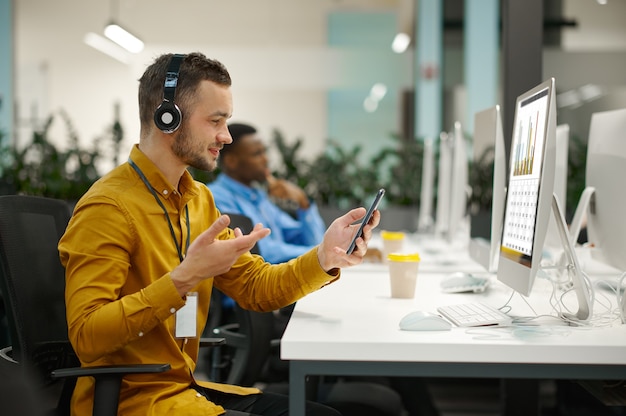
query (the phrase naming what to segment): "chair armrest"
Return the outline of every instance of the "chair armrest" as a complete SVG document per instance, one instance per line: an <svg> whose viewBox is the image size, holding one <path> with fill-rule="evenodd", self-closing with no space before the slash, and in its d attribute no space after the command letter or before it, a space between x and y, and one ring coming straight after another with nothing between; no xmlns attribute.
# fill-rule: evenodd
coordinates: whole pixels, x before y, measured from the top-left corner
<svg viewBox="0 0 626 416"><path fill-rule="evenodd" d="M170 364L139 364L137 365L103 366L64 368L53 370L50 376L54 379L63 378L74 378L86 376L91 376L95 378L93 416L113 416L117 415L122 379L124 375L133 374L158 373L167 371L171 368Z"/></svg>
<svg viewBox="0 0 626 416"><path fill-rule="evenodd" d="M208 347L219 346L225 344L225 338L209 338L202 337L200 340L199 346L202 347Z"/></svg>
<svg viewBox="0 0 626 416"><path fill-rule="evenodd" d="M224 338L226 345L237 348L241 348L245 347L248 341L246 335L238 332L240 326L237 322L220 326L213 329L213 333Z"/></svg>
<svg viewBox="0 0 626 416"><path fill-rule="evenodd" d="M12 358L11 354L12 350L12 346L8 346L1 349L0 350L0 358L14 364L19 364L17 361Z"/></svg>
<svg viewBox="0 0 626 416"><path fill-rule="evenodd" d="M86 367L78 367L57 369L52 371L51 376L54 379L73 377L77 377L90 376L98 378L98 376L122 376L128 374L157 373L164 372L170 370L170 364L138 364L136 365L102 366Z"/></svg>

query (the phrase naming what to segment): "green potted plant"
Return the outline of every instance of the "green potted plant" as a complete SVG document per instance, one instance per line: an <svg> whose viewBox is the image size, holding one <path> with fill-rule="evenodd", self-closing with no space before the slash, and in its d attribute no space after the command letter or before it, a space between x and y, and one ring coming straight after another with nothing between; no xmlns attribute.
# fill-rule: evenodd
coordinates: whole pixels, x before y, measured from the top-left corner
<svg viewBox="0 0 626 416"><path fill-rule="evenodd" d="M409 140L393 135L394 145L384 149L365 163L359 158L362 148L357 145L348 150L334 140L329 140L325 150L311 161L306 161L298 155L303 139L296 140L289 146L280 132L275 129L273 141L281 156L282 162L274 174L278 177L285 178L295 182L300 186L317 202L323 217L327 222L350 209L367 203L382 186L387 192L381 206L388 225L392 228L403 228L414 230L417 224L417 208L419 204L423 150L423 144L418 140Z"/></svg>
<svg viewBox="0 0 626 416"><path fill-rule="evenodd" d="M107 139L113 142L113 161L116 165L120 144L123 139L123 130L119 122L117 113L113 124L105 133L103 137L96 138L92 143L90 148L81 147L79 139L67 114L63 110L59 114L66 127L68 142L66 149L61 150L49 137L51 126L55 119L54 115L49 116L41 129L35 131L27 144L21 148L5 145L1 147L0 172L3 193L15 193L33 195L62 199L72 202L76 202L99 176L97 167L104 157L102 150L102 140Z"/></svg>

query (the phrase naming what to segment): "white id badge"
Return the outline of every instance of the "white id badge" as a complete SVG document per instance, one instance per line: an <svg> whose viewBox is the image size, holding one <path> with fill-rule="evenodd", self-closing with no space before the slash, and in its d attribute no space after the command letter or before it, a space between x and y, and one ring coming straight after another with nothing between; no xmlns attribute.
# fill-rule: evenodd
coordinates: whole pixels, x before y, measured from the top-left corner
<svg viewBox="0 0 626 416"><path fill-rule="evenodd" d="M176 317L175 336L178 338L194 338L197 336L196 331L197 326L196 324L197 316L198 294L196 292L186 294L186 304L176 312Z"/></svg>

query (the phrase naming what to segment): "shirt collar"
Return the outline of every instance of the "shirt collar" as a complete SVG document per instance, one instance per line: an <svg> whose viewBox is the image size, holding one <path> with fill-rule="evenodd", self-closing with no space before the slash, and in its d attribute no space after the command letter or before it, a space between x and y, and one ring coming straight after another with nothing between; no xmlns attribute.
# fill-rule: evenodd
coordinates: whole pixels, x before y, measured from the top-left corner
<svg viewBox="0 0 626 416"><path fill-rule="evenodd" d="M221 180L223 185L233 193L239 195L243 197L247 200L255 202L262 199L263 192L259 189L247 186L239 182L222 172L219 176L219 180Z"/></svg>
<svg viewBox="0 0 626 416"><path fill-rule="evenodd" d="M143 173L150 184L163 198L168 199L172 195L179 192L169 183L163 174L159 169L139 148L136 143L132 149L130 154L130 158L139 168ZM188 200L199 193L196 188L197 185L189 172L185 171L179 182L179 189L185 200Z"/></svg>

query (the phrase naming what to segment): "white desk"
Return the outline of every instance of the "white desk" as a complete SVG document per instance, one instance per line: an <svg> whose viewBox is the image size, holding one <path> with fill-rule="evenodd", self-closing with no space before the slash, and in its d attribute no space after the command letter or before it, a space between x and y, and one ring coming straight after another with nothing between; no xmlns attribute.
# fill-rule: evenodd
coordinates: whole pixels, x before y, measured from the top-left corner
<svg viewBox="0 0 626 416"><path fill-rule="evenodd" d="M441 377L474 377L520 379L626 379L626 325L603 328L579 328L563 326L542 326L536 330L521 328L497 328L467 329L453 327L452 331L410 332L399 330L398 323L402 316L415 309L433 311L442 304L481 300L497 306L504 305L512 291L495 280L485 294L441 294L438 284L444 274L420 272L415 299L391 299L387 274L381 266L362 265L343 271L340 280L298 301L281 343L281 358L290 361L290 415L304 415L305 375L373 375ZM529 300L538 313L549 309L547 282L538 278ZM533 314L516 294L512 314L525 316Z"/></svg>

